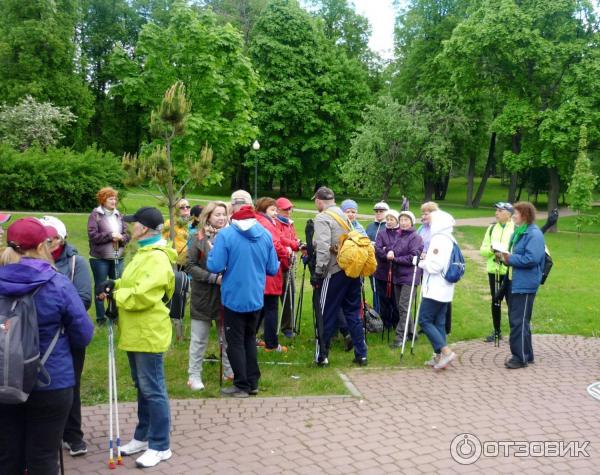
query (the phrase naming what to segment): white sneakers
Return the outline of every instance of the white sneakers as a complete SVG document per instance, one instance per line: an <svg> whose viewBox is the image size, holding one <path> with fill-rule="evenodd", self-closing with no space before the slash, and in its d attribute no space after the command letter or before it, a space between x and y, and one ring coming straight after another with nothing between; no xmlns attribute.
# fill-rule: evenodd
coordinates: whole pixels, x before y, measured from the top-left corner
<svg viewBox="0 0 600 475"><path fill-rule="evenodd" d="M120 453L123 455L132 455L144 451L148 449L148 441L140 441L133 438L130 442L125 445L120 447Z"/></svg>
<svg viewBox="0 0 600 475"><path fill-rule="evenodd" d="M159 451L151 449L147 449L143 455L136 459L136 465L141 468L147 468L155 466L162 461L167 460L172 457L172 450L168 449L164 451Z"/></svg>
<svg viewBox="0 0 600 475"><path fill-rule="evenodd" d="M437 362L434 366L434 369L443 369L445 368L455 359L456 355L454 352L451 352L447 354L440 354L440 356Z"/></svg>
<svg viewBox="0 0 600 475"><path fill-rule="evenodd" d="M201 391L205 389L205 387L202 381L200 376L191 375L188 380L187 384L190 389L194 391Z"/></svg>
<svg viewBox="0 0 600 475"><path fill-rule="evenodd" d="M164 451L159 451L148 448L148 442L140 441L133 438L129 443L121 447L120 451L122 455L132 455L144 451L142 455L136 459L136 466L143 468L147 468L155 466L162 461L167 460L172 457L172 451L168 449Z"/></svg>

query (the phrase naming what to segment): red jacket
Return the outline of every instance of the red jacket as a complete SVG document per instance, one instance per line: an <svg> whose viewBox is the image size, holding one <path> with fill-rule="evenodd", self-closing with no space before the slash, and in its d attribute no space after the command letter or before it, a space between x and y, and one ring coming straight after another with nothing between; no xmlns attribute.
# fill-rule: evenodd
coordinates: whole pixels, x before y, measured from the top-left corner
<svg viewBox="0 0 600 475"><path fill-rule="evenodd" d="M280 216L275 217L275 223L282 236L281 240L285 247L290 247L294 251L299 251L298 239L296 231L292 221L288 218Z"/></svg>
<svg viewBox="0 0 600 475"><path fill-rule="evenodd" d="M277 256L281 265L279 266L279 270L275 276L267 276L264 292L265 295L282 295L283 289L283 284L282 267L288 267L288 253L286 247L282 242L281 237L282 239L281 233L272 219L261 213L254 213L257 220L271 235Z"/></svg>

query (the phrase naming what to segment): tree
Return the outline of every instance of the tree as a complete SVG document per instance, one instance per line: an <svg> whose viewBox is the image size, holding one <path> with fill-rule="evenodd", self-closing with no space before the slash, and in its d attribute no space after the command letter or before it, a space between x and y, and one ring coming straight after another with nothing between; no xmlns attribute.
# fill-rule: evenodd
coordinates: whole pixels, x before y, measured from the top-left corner
<svg viewBox="0 0 600 475"><path fill-rule="evenodd" d="M593 192L598 180L592 170L591 163L588 157L587 150L587 127L583 124L580 129L579 151L571 181L568 188L568 192L570 203L570 208L577 212L576 223L577 231L579 235L586 220L582 213L592 210L593 196Z"/></svg>
<svg viewBox="0 0 600 475"><path fill-rule="evenodd" d="M203 146L199 159L188 156L185 161L185 170L178 170L172 158L172 148L178 137L185 136L187 123L190 118L191 104L187 98L185 88L182 82L176 82L166 91L159 107L151 113L150 128L152 133L159 141L147 155L135 155L125 154L122 165L127 173L126 185L139 186L148 180L153 184L157 186L169 209L169 218L171 223L175 223L175 206L188 184L202 185L211 172L212 151L208 145ZM170 226L170 240L174 242L175 232L175 226Z"/></svg>
<svg viewBox="0 0 600 475"><path fill-rule="evenodd" d="M67 108L53 106L51 103L40 103L27 94L16 106L0 105L0 139L18 150L23 151L34 145L38 145L44 150L57 144L64 136L61 130L77 119Z"/></svg>
<svg viewBox="0 0 600 475"><path fill-rule="evenodd" d="M182 2L176 2L169 11L168 21L164 24L147 23L143 28L133 52L117 47L111 59L111 70L118 79L111 87L111 96L121 98L126 105L138 107L147 116L156 105L164 90L177 81L184 82L192 107L187 123L187 132L182 138L177 151L173 158L176 163L181 161L186 152L193 152L207 142L214 151L217 165L223 171L232 165L229 161L236 147L250 143L256 137L256 130L252 124L254 113L251 99L258 85L258 79L248 59L244 54L241 35L230 25L218 25L216 15L210 10L198 12Z"/></svg>
<svg viewBox="0 0 600 475"><path fill-rule="evenodd" d="M57 0L52 2L40 0L23 2L18 0L0 0L0 91L0 102L14 104L28 94L41 102L49 102L59 107L68 107L77 118L76 124L68 132L65 142L82 146L84 141L84 133L92 112L92 99L76 59L76 52L74 40L77 11L75 0Z"/></svg>

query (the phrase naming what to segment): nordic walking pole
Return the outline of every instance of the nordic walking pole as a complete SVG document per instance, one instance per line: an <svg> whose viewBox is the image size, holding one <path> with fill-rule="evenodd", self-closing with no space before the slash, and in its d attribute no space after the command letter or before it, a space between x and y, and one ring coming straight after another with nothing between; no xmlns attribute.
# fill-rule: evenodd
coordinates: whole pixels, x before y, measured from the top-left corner
<svg viewBox="0 0 600 475"><path fill-rule="evenodd" d="M413 256L413 265L414 267L410 292L408 307L406 315L405 327L404 329L402 346L400 359L402 359L404 354L406 341L407 337L409 323L411 316L410 317L411 308L415 286L415 282L416 278L418 263L418 256ZM415 329L413 327L413 342L414 340Z"/></svg>
<svg viewBox="0 0 600 475"><path fill-rule="evenodd" d="M284 294L282 304L282 310L280 315L278 319L277 334L277 335L280 333L283 316L285 310L285 306L287 301L287 297L290 285L290 277L292 273L293 259L292 257L291 264L289 268L288 269L287 279L286 280Z"/></svg>
<svg viewBox="0 0 600 475"><path fill-rule="evenodd" d="M113 455L114 455L113 448L113 379L112 374L113 368L111 358L112 360L112 349L111 345L112 339L112 322L109 322L108 337L108 368L109 390L109 459L108 463L109 469L114 469L115 465Z"/></svg>
<svg viewBox="0 0 600 475"><path fill-rule="evenodd" d="M495 284L495 292L493 305L497 310L493 316L494 334L494 346L499 348L500 344L501 312L501 299L497 299L500 293L500 263L496 261Z"/></svg>
<svg viewBox="0 0 600 475"><path fill-rule="evenodd" d="M296 310L294 322L294 332L296 335L300 335L301 328L301 324L303 305L304 287L305 281L305 277L307 264L304 264L303 269L301 286L299 299L298 300L298 304Z"/></svg>
<svg viewBox="0 0 600 475"><path fill-rule="evenodd" d="M112 358L111 356L112 366L113 389L114 413L115 417L116 437L116 443L117 465L123 465L120 449L121 447L120 432L119 414L118 403L117 381L116 362L114 342L114 333L112 330L112 321L111 324L111 350Z"/></svg>
<svg viewBox="0 0 600 475"><path fill-rule="evenodd" d="M219 335L219 375L220 389L223 385L223 354L224 340L223 342L224 336L224 311L222 306L220 306L219 313L218 335Z"/></svg>
<svg viewBox="0 0 600 475"><path fill-rule="evenodd" d="M296 279L297 267L296 263L297 261L295 252L292 256L291 268L289 272L291 273L290 278L289 288L290 298L290 315L291 323L292 335L295 335L296 321L295 308L296 286Z"/></svg>

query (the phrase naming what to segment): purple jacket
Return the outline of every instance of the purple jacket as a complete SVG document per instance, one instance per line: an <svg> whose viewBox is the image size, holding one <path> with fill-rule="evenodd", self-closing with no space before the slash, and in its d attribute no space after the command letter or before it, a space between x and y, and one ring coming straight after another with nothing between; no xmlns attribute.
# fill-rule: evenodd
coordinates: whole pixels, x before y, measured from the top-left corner
<svg viewBox="0 0 600 475"><path fill-rule="evenodd" d="M23 258L20 263L0 267L0 296L21 296L31 292L40 287L34 298L38 321L40 354L43 355L62 324L64 329L52 353L44 365L51 379L50 386L34 390L49 390L70 388L76 384L71 353L71 348L85 348L93 337L93 325L73 284L63 275L58 272L47 262L39 259Z"/></svg>
<svg viewBox="0 0 600 475"><path fill-rule="evenodd" d="M398 232L398 236L391 250L393 250L395 255L394 261L393 280L394 284L399 285L411 285L414 271L412 260L414 256L418 256L422 253L424 245L421 236L416 232L414 228ZM415 286L419 284L422 270L418 267L415 279Z"/></svg>
<svg viewBox="0 0 600 475"><path fill-rule="evenodd" d="M385 281L387 281L387 278L390 264L386 256L389 250L393 250L395 243L399 236L399 229L389 229L385 227L378 232L375 244L375 251L377 262L377 268L374 274L374 278Z"/></svg>
<svg viewBox="0 0 600 475"><path fill-rule="evenodd" d="M104 213L103 209L99 206L93 210L88 219L88 235L90 250L90 257L102 259L114 259L115 255L112 238L112 230L109 225L107 216ZM123 241L119 242L118 257L122 257L125 246L129 240L129 236L127 233L127 224L123 222L121 214L115 210L121 233L124 237Z"/></svg>

